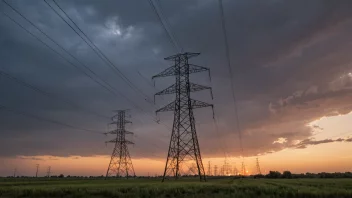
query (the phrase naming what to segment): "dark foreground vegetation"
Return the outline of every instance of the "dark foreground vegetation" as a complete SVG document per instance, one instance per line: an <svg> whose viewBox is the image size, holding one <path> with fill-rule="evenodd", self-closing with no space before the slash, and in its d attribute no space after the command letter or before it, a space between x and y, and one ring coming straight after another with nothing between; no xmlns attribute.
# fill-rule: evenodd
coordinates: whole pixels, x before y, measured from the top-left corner
<svg viewBox="0 0 352 198"><path fill-rule="evenodd" d="M0 198L20 197L23 198L63 197L67 198L78 197L86 198L113 197L148 197L152 198L157 197L195 197L199 198L218 197L251 197L255 198L274 197L288 197L292 198L297 197L307 197L312 198L316 197L339 198L341 197L352 198L352 179L270 179L262 178L258 179L248 178L237 179L231 178L211 178L206 182L200 183L196 178L184 178L178 181L168 181L162 184L159 179L152 178L148 179L135 178L131 179L112 179L106 180L97 178L93 179L55 178L14 178L10 179L0 179Z"/></svg>

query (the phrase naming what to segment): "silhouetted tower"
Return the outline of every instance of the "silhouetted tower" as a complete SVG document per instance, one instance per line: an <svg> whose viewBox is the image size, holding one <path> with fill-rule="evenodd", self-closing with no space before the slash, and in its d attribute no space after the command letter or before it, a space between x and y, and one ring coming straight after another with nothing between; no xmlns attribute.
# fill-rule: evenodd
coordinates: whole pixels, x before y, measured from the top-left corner
<svg viewBox="0 0 352 198"><path fill-rule="evenodd" d="M209 69L204 67L191 64L188 63L188 59L199 55L199 53L190 53L186 53L178 54L165 58L165 60L174 61L174 65L168 68L162 72L152 77L154 79L159 77L176 76L176 83L157 93L154 95L176 94L176 99L172 102L164 107L155 112L174 111L174 119L170 143L163 178L163 182L167 176L174 176L176 179L183 173L182 164L187 164L191 161L196 160L197 171L201 181L206 181L205 173L202 160L195 125L195 121L193 111L194 108L213 107L213 105L201 101L195 100L190 98L190 93L207 89L211 91L211 87L191 83L189 79L189 74L199 72L208 71L210 76Z"/></svg>
<svg viewBox="0 0 352 198"><path fill-rule="evenodd" d="M13 178L14 177L16 177L17 169L16 167L14 170Z"/></svg>
<svg viewBox="0 0 352 198"><path fill-rule="evenodd" d="M36 177L38 177L39 165L40 164L36 164Z"/></svg>
<svg viewBox="0 0 352 198"><path fill-rule="evenodd" d="M263 174L261 172L259 161L258 158L256 158L256 162L257 174L261 174L259 175Z"/></svg>
<svg viewBox="0 0 352 198"><path fill-rule="evenodd" d="M242 162L242 171L241 172L242 176L245 176L246 174L246 170L244 162Z"/></svg>
<svg viewBox="0 0 352 198"><path fill-rule="evenodd" d="M227 158L226 157L224 162L223 169L223 175L226 175L227 176L231 174L231 169L232 169L231 165L227 162Z"/></svg>
<svg viewBox="0 0 352 198"><path fill-rule="evenodd" d="M188 175L196 175L197 173L197 168L195 164L193 162L190 168L189 166Z"/></svg>
<svg viewBox="0 0 352 198"><path fill-rule="evenodd" d="M212 173L211 168L211 163L212 162L208 161L208 170L207 175L210 176L211 176Z"/></svg>
<svg viewBox="0 0 352 198"><path fill-rule="evenodd" d="M238 170L236 166L236 163L234 166L233 173L234 171L234 175L238 175Z"/></svg>
<svg viewBox="0 0 352 198"><path fill-rule="evenodd" d="M217 176L218 175L217 171L218 169L217 165L215 165L214 168L214 176Z"/></svg>
<svg viewBox="0 0 352 198"><path fill-rule="evenodd" d="M49 166L47 170L47 177L50 178L51 172L51 166Z"/></svg>
<svg viewBox="0 0 352 198"><path fill-rule="evenodd" d="M220 175L223 176L224 176L224 167L223 165L220 169Z"/></svg>
<svg viewBox="0 0 352 198"><path fill-rule="evenodd" d="M115 110L117 114L112 117L112 124L116 124L117 128L104 134L113 134L117 137L105 143L116 143L112 153L110 162L107 170L106 177L116 176L117 177L124 177L128 178L130 176L135 176L135 174L133 166L128 149L128 144L132 144L134 143L126 139L126 134L133 134L133 133L125 130L125 124L132 122L125 119L126 114L126 110Z"/></svg>

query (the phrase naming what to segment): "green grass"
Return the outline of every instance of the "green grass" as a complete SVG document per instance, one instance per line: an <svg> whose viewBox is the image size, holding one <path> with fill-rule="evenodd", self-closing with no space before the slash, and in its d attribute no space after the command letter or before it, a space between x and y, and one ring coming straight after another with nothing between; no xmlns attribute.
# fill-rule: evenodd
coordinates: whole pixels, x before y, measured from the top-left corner
<svg viewBox="0 0 352 198"><path fill-rule="evenodd" d="M344 197L352 198L352 179L251 179L247 178L243 179L209 179L208 182L200 182L196 179L184 179L177 181L168 181L161 184L160 179L121 179L117 180L89 179L72 179L67 178L61 179L50 179L50 180L30 178L18 178L14 179L6 179L0 180L0 198L18 197L25 198L37 197L41 198L46 197L63 197L67 198L78 197L86 198L113 197L148 197L152 198L157 197L192 197L196 198L225 197L234 197L238 198L243 197L263 198L268 197L290 197L288 198L301 197L313 198L317 197L336 198Z"/></svg>

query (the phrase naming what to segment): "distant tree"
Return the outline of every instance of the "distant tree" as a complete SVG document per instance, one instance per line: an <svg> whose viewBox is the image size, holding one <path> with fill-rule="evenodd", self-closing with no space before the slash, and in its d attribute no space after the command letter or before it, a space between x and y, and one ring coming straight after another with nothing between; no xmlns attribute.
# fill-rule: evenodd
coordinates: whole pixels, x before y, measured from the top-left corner
<svg viewBox="0 0 352 198"><path fill-rule="evenodd" d="M261 174L257 174L252 177L256 178L264 178L265 176Z"/></svg>
<svg viewBox="0 0 352 198"><path fill-rule="evenodd" d="M280 178L281 177L281 173L277 171L269 171L269 174L266 175L267 178Z"/></svg>
<svg viewBox="0 0 352 198"><path fill-rule="evenodd" d="M306 178L315 178L319 176L316 174L307 172L306 175L305 173Z"/></svg>
<svg viewBox="0 0 352 198"><path fill-rule="evenodd" d="M62 178L64 178L64 176L65 175L61 174L57 177Z"/></svg>
<svg viewBox="0 0 352 198"><path fill-rule="evenodd" d="M292 177L292 175L290 171L284 171L282 175L283 178L291 179Z"/></svg>

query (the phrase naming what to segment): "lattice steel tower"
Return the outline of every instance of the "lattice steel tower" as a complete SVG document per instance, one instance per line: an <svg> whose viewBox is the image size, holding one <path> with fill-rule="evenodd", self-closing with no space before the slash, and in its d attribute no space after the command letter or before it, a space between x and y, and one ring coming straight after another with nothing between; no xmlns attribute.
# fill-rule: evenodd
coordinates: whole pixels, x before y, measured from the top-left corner
<svg viewBox="0 0 352 198"><path fill-rule="evenodd" d="M124 177L128 178L130 176L135 176L135 174L133 166L128 149L128 144L132 144L134 143L126 139L126 134L133 134L133 133L125 130L125 124L132 122L125 119L126 114L126 110L115 110L117 114L112 117L112 124L118 127L114 130L110 131L104 134L113 134L117 137L105 143L115 143L115 146L111 156L111 159L107 170L106 177L116 176L117 177Z"/></svg>
<svg viewBox="0 0 352 198"><path fill-rule="evenodd" d="M168 68L162 72L152 77L154 79L159 77L176 76L176 83L157 93L154 95L176 94L176 99L172 102L164 107L155 112L174 111L174 119L170 143L163 178L162 182L167 177L173 176L176 179L185 173L182 165L187 166L191 161L195 160L196 162L197 172L200 178L200 181L206 181L205 173L195 127L195 121L193 111L196 108L209 107L209 106L213 108L213 105L201 101L195 100L190 98L190 92L193 92L208 89L212 95L211 87L204 86L192 83L189 80L189 74L206 71L208 71L210 78L210 73L208 68L191 64L188 63L188 59L199 55L200 53L187 53L178 54L165 58L165 60L174 61L174 65Z"/></svg>
<svg viewBox="0 0 352 198"><path fill-rule="evenodd" d="M208 168L207 175L210 176L212 175L211 164L210 160L209 162L208 160Z"/></svg>
<svg viewBox="0 0 352 198"><path fill-rule="evenodd" d="M242 162L241 172L243 173L241 173L243 177L244 176L246 175L246 168L244 162Z"/></svg>
<svg viewBox="0 0 352 198"><path fill-rule="evenodd" d="M257 174L261 175L262 174L261 171L259 162L258 158L256 158L256 162Z"/></svg>

